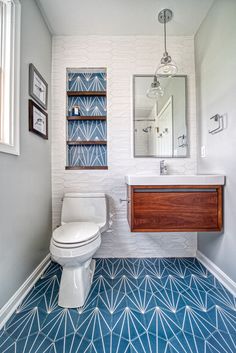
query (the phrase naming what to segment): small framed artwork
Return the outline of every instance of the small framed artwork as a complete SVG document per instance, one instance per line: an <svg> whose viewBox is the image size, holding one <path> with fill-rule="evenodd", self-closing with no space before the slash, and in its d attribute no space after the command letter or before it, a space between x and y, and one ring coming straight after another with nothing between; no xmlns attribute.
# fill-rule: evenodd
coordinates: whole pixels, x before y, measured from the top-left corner
<svg viewBox="0 0 236 353"><path fill-rule="evenodd" d="M41 75L32 63L29 66L29 93L32 98L41 106L46 110L47 109L48 91L48 85Z"/></svg>
<svg viewBox="0 0 236 353"><path fill-rule="evenodd" d="M39 106L34 102L31 100L29 100L29 131L30 131L40 136L45 139L48 139L48 114Z"/></svg>

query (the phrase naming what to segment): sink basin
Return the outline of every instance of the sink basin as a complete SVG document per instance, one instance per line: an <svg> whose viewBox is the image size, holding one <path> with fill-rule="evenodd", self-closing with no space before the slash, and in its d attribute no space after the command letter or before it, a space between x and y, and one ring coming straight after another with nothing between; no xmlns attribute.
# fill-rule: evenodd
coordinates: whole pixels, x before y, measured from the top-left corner
<svg viewBox="0 0 236 353"><path fill-rule="evenodd" d="M137 174L135 175L126 175L125 180L126 184L131 185L147 185L145 186L152 185L224 185L225 181L225 175L216 175L210 174L206 175L202 174L196 175L165 175L143 174Z"/></svg>

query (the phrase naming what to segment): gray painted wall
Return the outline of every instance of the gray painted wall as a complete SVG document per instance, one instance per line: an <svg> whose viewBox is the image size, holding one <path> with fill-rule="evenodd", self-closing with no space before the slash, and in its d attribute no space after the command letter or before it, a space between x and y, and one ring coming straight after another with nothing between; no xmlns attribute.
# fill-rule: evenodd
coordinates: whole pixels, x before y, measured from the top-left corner
<svg viewBox="0 0 236 353"><path fill-rule="evenodd" d="M227 178L227 183L225 188L224 203L224 210L225 222L223 234L198 234L198 249L236 282L235 252L236 246L236 81L235 77L236 67L236 42L235 38L236 28L235 13L236 15L236 4L235 0L216 0L208 15L199 30L195 38L195 42L197 90L197 105L198 109L197 120L199 122L198 131L198 172L203 173L224 173ZM228 125L227 129L220 133L215 135L208 134L208 124L209 118L217 113L222 114L227 114ZM206 158L200 158L200 149L201 145L206 145Z"/></svg>
<svg viewBox="0 0 236 353"><path fill-rule="evenodd" d="M0 308L10 298L47 254L51 229L51 190L50 155L50 140L46 141L28 131L28 64L33 62L49 84L50 83L51 67L51 36L34 1L30 0L22 0L21 55L20 122L21 133L20 140L20 156L16 156L0 153L0 247L1 251L0 262L0 281L1 285L0 296Z"/></svg>

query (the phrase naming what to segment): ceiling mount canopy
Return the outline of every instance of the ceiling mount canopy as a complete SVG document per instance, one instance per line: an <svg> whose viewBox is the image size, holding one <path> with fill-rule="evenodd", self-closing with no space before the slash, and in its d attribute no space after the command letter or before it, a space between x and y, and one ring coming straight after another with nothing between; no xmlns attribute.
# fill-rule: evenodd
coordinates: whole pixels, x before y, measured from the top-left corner
<svg viewBox="0 0 236 353"><path fill-rule="evenodd" d="M160 11L158 15L158 21L163 24L166 23L167 23L172 20L173 16L173 11L169 9L165 9L161 11Z"/></svg>
<svg viewBox="0 0 236 353"><path fill-rule="evenodd" d="M167 43L166 36L167 38L166 31L166 23L170 22L173 18L173 14L172 10L168 9L163 9L160 13L159 11L158 18L159 22L163 24L164 26L164 52L159 65L155 73L155 75L166 75L170 77L176 74L178 70L176 63L173 61L167 50Z"/></svg>

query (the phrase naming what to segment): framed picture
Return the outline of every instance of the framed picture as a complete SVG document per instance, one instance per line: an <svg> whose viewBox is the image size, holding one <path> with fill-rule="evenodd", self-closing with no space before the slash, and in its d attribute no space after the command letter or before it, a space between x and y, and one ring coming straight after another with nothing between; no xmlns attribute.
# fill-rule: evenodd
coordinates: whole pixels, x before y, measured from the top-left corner
<svg viewBox="0 0 236 353"><path fill-rule="evenodd" d="M29 66L29 93L32 98L41 106L46 110L47 109L48 91L48 85L36 68L33 66L32 62Z"/></svg>
<svg viewBox="0 0 236 353"><path fill-rule="evenodd" d="M30 131L40 136L45 139L48 139L48 114L39 106L33 101L29 99L29 131Z"/></svg>

